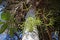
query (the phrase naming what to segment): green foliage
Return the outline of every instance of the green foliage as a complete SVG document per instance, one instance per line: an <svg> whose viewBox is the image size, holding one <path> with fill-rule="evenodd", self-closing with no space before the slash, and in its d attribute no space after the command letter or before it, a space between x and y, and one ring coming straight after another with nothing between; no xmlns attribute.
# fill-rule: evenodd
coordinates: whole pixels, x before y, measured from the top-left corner
<svg viewBox="0 0 60 40"><path fill-rule="evenodd" d="M53 25L55 20L53 19L55 18L50 18L50 23L48 24L52 26Z"/></svg>
<svg viewBox="0 0 60 40"><path fill-rule="evenodd" d="M10 32L9 33L12 38L14 34L14 29L12 28L10 28Z"/></svg>
<svg viewBox="0 0 60 40"><path fill-rule="evenodd" d="M10 17L10 15L9 11L4 11L1 15L2 20L3 20L7 21L5 22L0 21L0 24L3 24L0 29L0 33L3 33L9 25L10 25L8 21L9 21Z"/></svg>
<svg viewBox="0 0 60 40"><path fill-rule="evenodd" d="M0 20L0 25L4 23L5 22L1 22Z"/></svg>
<svg viewBox="0 0 60 40"><path fill-rule="evenodd" d="M0 29L0 33L3 33L6 29L8 26L6 23L5 24L4 23Z"/></svg>
<svg viewBox="0 0 60 40"><path fill-rule="evenodd" d="M53 26L55 21L55 20L54 16L53 18L54 10L50 10L46 16L46 17L49 21L50 22L46 25L49 26Z"/></svg>
<svg viewBox="0 0 60 40"><path fill-rule="evenodd" d="M17 32L17 28L16 27L12 27L10 28L9 29L9 33L11 37L13 37L15 32Z"/></svg>
<svg viewBox="0 0 60 40"><path fill-rule="evenodd" d="M47 24L45 25L48 26L53 26L55 21L54 18L52 18L48 19L51 21Z"/></svg>
<svg viewBox="0 0 60 40"><path fill-rule="evenodd" d="M33 31L34 27L37 27L35 26L41 24L41 20L31 17L28 17L26 20L24 27L25 28L27 29L25 30L32 31Z"/></svg>
<svg viewBox="0 0 60 40"><path fill-rule="evenodd" d="M36 21L36 25L41 25L42 23L41 19L37 18Z"/></svg>
<svg viewBox="0 0 60 40"><path fill-rule="evenodd" d="M2 20L5 20L6 22L0 22L0 24L3 24L2 27L0 28L0 33L3 33L6 30L7 27L9 28L9 31L11 31L9 32L12 38L13 34L14 34L13 32L14 32L15 29L11 28L14 27L14 20L13 20L13 16L12 17L9 11L5 11L1 15ZM6 24L3 24L3 23L6 23ZM9 27L8 26L9 26Z"/></svg>
<svg viewBox="0 0 60 40"><path fill-rule="evenodd" d="M9 20L10 19L10 15L9 11L5 11L7 12L3 12L1 15L1 18L4 20Z"/></svg>

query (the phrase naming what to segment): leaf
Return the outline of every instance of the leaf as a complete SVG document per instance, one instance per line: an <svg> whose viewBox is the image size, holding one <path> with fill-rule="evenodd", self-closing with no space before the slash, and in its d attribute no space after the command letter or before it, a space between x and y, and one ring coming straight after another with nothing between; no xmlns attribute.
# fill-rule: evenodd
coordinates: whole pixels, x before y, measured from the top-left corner
<svg viewBox="0 0 60 40"><path fill-rule="evenodd" d="M10 15L9 11L5 11L7 12L3 12L1 15L1 18L4 20L9 20L10 19Z"/></svg>
<svg viewBox="0 0 60 40"><path fill-rule="evenodd" d="M10 36L13 37L14 35L14 28L10 28Z"/></svg>
<svg viewBox="0 0 60 40"><path fill-rule="evenodd" d="M36 25L41 25L42 23L41 19L36 19L35 23L36 21Z"/></svg>
<svg viewBox="0 0 60 40"><path fill-rule="evenodd" d="M55 20L53 19L55 18L50 18L50 23L48 24L52 26L53 25Z"/></svg>
<svg viewBox="0 0 60 40"><path fill-rule="evenodd" d="M0 24L3 24L5 22L1 22L0 20Z"/></svg>
<svg viewBox="0 0 60 40"><path fill-rule="evenodd" d="M3 27L0 28L0 34L4 32L8 26L9 25L5 24L1 26Z"/></svg>

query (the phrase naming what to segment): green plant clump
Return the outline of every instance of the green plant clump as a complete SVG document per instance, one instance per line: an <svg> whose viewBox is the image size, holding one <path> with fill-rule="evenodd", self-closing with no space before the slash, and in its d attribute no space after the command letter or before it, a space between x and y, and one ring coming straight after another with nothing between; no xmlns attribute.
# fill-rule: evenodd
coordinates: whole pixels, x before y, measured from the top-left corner
<svg viewBox="0 0 60 40"><path fill-rule="evenodd" d="M36 25L41 25L41 20L31 17L28 17L26 20L25 25L24 26L25 30L29 31L33 31L34 27L36 27Z"/></svg>

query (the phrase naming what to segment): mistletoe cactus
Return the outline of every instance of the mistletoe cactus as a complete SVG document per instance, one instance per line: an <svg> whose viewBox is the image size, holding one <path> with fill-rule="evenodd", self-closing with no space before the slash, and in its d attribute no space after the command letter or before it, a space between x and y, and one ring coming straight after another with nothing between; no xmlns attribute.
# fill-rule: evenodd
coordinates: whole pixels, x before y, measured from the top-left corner
<svg viewBox="0 0 60 40"><path fill-rule="evenodd" d="M35 17L35 13L34 9L30 9L27 14L26 16L26 20L24 24L23 35L23 36L22 40L39 40L38 34L37 25L41 25L42 23L40 19ZM30 15L29 16L29 14L30 14Z"/></svg>
<svg viewBox="0 0 60 40"><path fill-rule="evenodd" d="M28 17L26 20L25 25L24 26L25 30L30 31L32 32L34 29L36 25L41 25L41 20L37 19L38 18Z"/></svg>

